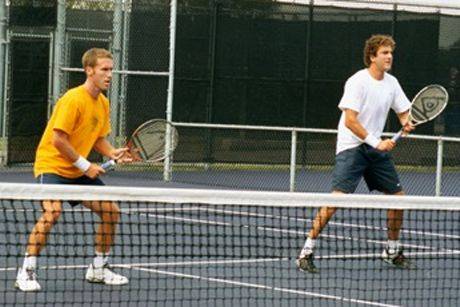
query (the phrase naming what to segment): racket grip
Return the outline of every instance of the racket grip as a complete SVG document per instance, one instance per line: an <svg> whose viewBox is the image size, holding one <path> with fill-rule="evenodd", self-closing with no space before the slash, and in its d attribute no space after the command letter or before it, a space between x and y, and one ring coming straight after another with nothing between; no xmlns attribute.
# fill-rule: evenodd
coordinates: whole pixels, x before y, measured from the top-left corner
<svg viewBox="0 0 460 307"><path fill-rule="evenodd" d="M112 170L116 164L115 160L110 160L106 162L105 162L100 165L104 170Z"/></svg>
<svg viewBox="0 0 460 307"><path fill-rule="evenodd" d="M404 130L400 130L399 132L392 137L392 141L396 142L402 137L403 131Z"/></svg>

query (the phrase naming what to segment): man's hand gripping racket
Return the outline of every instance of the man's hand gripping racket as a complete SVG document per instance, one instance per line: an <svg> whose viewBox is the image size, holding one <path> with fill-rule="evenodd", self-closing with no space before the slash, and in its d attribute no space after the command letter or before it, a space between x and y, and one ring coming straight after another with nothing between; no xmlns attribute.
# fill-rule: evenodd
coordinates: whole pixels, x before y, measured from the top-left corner
<svg viewBox="0 0 460 307"><path fill-rule="evenodd" d="M428 85L417 93L412 102L408 118L408 122L412 126L416 126L427 122L432 120L438 116L445 108L448 102L448 93L445 88L440 85ZM399 140L403 136L406 134L406 129L404 126L397 134L393 136L392 140L395 142Z"/></svg>
<svg viewBox="0 0 460 307"><path fill-rule="evenodd" d="M172 154L178 143L178 134L177 129L166 121L161 119L153 119L144 123L135 130L126 145L127 152L133 161L144 161L157 162L166 158L167 153ZM115 160L110 160L100 165L103 169L108 170L114 167L118 161ZM169 129L170 141L169 150L166 150L166 130Z"/></svg>

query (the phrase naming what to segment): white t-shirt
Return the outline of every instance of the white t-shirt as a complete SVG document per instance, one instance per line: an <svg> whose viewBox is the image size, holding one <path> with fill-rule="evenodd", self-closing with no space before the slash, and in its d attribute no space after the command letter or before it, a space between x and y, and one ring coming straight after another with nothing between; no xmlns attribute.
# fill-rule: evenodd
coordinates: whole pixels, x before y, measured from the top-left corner
<svg viewBox="0 0 460 307"><path fill-rule="evenodd" d="M375 137L380 138L384 128L390 108L397 113L401 113L407 111L410 107L410 102L404 93L399 83L395 77L385 72L383 80L377 80L372 77L367 68L359 71L349 78L345 84L344 93L338 106L343 111L338 126L338 133L336 151L336 155L342 151L359 146L364 142L345 126L345 109L350 109L359 112L357 119L366 130Z"/></svg>

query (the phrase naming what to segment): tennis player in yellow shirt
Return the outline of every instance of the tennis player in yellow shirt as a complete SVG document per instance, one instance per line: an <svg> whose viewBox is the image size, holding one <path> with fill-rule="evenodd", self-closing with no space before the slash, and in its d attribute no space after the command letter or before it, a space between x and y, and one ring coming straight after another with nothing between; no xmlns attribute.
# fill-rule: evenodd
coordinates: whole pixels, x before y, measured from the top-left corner
<svg viewBox="0 0 460 307"><path fill-rule="evenodd" d="M99 176L106 171L97 164L89 162L86 158L92 149L109 158L117 160L122 163L132 161L125 147L116 149L105 139L110 132L109 102L102 92L108 89L112 78L113 60L111 53L104 49L94 48L86 51L82 58L82 62L86 75L86 81L81 85L66 92L57 102L38 147L34 167L34 174L40 184L54 184L104 185ZM107 264L107 259L114 240L115 233L120 214L119 208L115 202L86 201L80 203L99 216L101 220L95 236L95 258L88 268L86 275L87 281L115 285L128 284L128 279L121 275L114 273ZM62 201L56 200L42 201L42 214L36 223L29 237L23 265L18 272L15 286L23 291L39 291L41 287L37 280L36 270L37 266L37 258L46 244L47 236L58 219L62 211ZM80 202L69 202L73 207Z"/></svg>

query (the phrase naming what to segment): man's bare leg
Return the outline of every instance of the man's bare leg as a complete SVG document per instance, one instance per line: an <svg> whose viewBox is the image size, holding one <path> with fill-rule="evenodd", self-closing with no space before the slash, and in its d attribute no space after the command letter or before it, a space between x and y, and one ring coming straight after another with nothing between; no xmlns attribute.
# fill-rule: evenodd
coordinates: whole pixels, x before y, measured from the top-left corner
<svg viewBox="0 0 460 307"><path fill-rule="evenodd" d="M102 202L96 201L90 202L84 202L83 205L99 216L100 220L96 233L95 238L95 249L97 253L108 254L113 244L114 238L116 232L116 228L118 224L120 216L120 210L117 204L113 202L103 201Z"/></svg>
<svg viewBox="0 0 460 307"><path fill-rule="evenodd" d="M62 202L54 200L49 202L48 200L42 202L43 211L41 216L36 223L30 234L26 251L28 256L37 257L46 244L47 237L53 226L56 223L60 216L62 211Z"/></svg>
<svg viewBox="0 0 460 307"><path fill-rule="evenodd" d="M34 226L29 237L26 253L22 268L19 269L15 284L16 287L23 291L39 291L41 287L37 280L36 272L37 262L37 257L46 244L47 238L49 233L61 214L62 210L62 203L58 201L47 200L42 202L42 207L43 211L42 214Z"/></svg>
<svg viewBox="0 0 460 307"><path fill-rule="evenodd" d="M313 262L313 254L316 243L316 240L319 236L321 232L335 213L337 209L334 207L329 207L325 206L320 208L315 217L312 224L312 227L304 244L304 246L297 260L297 265L301 270L306 271L313 273L318 271L316 267ZM337 191L333 191L332 194L344 194L343 192Z"/></svg>
<svg viewBox="0 0 460 307"><path fill-rule="evenodd" d="M399 268L408 269L415 268L415 265L410 262L403 254L403 250L400 245L399 238L402 225L403 221L403 210L393 209L389 209L387 212L387 228L388 240L387 245L382 254L382 257L384 261L395 266ZM391 195L405 195L402 191Z"/></svg>
<svg viewBox="0 0 460 307"><path fill-rule="evenodd" d="M86 281L113 285L123 285L129 283L128 278L113 272L108 265L108 259L109 253L113 244L117 226L120 218L120 210L117 204L113 202L101 201L103 202L92 201L94 202L86 202L82 204L100 217L100 221L95 236L95 257L92 264L90 264L86 274Z"/></svg>

